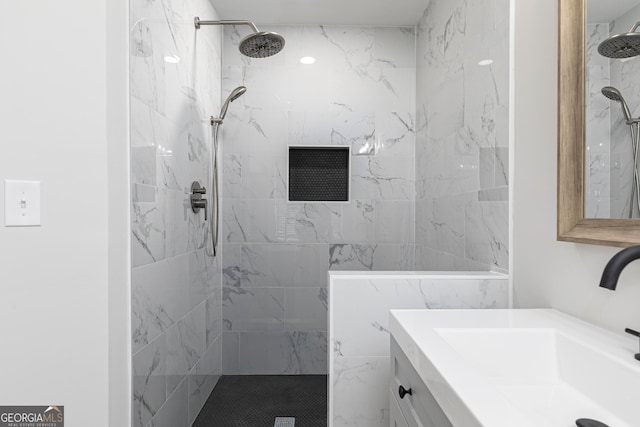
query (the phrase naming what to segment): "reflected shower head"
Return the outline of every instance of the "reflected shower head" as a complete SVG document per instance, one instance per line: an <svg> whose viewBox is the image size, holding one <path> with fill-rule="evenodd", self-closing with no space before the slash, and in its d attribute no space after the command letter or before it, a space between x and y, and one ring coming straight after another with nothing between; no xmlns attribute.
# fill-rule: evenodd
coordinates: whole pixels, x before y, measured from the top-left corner
<svg viewBox="0 0 640 427"><path fill-rule="evenodd" d="M598 45L598 52L605 57L615 59L621 59L628 58L640 55L640 33L636 32L636 30L640 24L638 21L631 29L628 33L617 34L609 37Z"/></svg>
<svg viewBox="0 0 640 427"><path fill-rule="evenodd" d="M195 28L198 29L203 25L247 25L252 28L253 33L243 38L240 43L239 48L240 52L244 55L253 58L264 58L272 56L278 53L284 48L285 42L284 37L277 33L273 32L260 32L253 22L244 20L229 20L207 21L201 20L195 16L194 21Z"/></svg>
<svg viewBox="0 0 640 427"><path fill-rule="evenodd" d="M631 114L627 104L619 90L614 87L609 86L602 88L601 92L604 96L613 101L619 102L622 107L624 116L627 122L632 122Z"/></svg>
<svg viewBox="0 0 640 427"><path fill-rule="evenodd" d="M218 118L211 118L212 123L216 123L221 124L226 115L229 104L237 99L244 94L248 89L244 86L239 86L231 92L223 104Z"/></svg>

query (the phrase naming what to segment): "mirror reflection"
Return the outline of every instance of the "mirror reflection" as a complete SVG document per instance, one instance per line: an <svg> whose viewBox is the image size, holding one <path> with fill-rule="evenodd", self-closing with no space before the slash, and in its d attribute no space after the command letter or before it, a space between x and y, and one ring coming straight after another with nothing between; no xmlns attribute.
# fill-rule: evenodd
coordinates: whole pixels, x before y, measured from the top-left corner
<svg viewBox="0 0 640 427"><path fill-rule="evenodd" d="M586 92L585 167L585 218L640 218L640 179L638 171L640 131L640 31L640 0L587 0L586 51Z"/></svg>

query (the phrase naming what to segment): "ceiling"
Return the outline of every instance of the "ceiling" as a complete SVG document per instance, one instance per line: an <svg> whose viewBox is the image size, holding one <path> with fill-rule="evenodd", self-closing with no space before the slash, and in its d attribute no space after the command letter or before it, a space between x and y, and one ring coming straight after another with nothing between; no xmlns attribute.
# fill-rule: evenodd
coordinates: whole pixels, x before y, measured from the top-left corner
<svg viewBox="0 0 640 427"><path fill-rule="evenodd" d="M618 18L636 6L640 5L640 0L587 0L588 15L587 20L590 23L608 23Z"/></svg>
<svg viewBox="0 0 640 427"><path fill-rule="evenodd" d="M233 19L250 20L258 24L271 25L292 24L355 25L378 26L412 26L418 23L430 0L211 0L221 19Z"/></svg>

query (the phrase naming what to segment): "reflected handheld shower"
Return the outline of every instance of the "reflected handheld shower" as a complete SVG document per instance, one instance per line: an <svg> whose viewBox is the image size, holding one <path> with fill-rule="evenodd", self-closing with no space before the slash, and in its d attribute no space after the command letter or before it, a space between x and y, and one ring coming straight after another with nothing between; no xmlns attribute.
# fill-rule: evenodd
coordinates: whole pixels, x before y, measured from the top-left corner
<svg viewBox="0 0 640 427"><path fill-rule="evenodd" d="M620 103L623 110L624 117L629 125L632 121L631 114L629 108L627 104L619 90L614 87L610 86L605 86L601 91L603 95L609 99Z"/></svg>
<svg viewBox="0 0 640 427"><path fill-rule="evenodd" d="M629 206L629 218L633 218L634 208L635 205L640 212L640 176L638 170L638 154L640 142L640 119L633 119L629 108L620 91L614 87L610 86L605 86L601 91L604 96L613 101L620 103L622 108L626 124L630 126L633 160L633 179L631 193L631 198Z"/></svg>

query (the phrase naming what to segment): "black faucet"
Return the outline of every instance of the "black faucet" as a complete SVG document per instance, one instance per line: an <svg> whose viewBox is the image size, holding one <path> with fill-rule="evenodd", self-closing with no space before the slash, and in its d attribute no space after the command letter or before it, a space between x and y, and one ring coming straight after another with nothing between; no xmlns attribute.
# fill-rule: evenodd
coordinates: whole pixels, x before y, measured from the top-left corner
<svg viewBox="0 0 640 427"><path fill-rule="evenodd" d="M617 285L618 279L623 269L631 262L640 258L640 246L633 246L622 250L612 257L603 271L601 281L599 286L611 290L615 290Z"/></svg>

